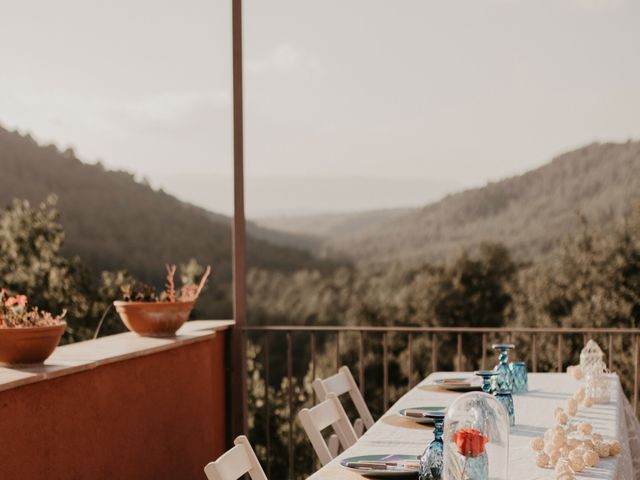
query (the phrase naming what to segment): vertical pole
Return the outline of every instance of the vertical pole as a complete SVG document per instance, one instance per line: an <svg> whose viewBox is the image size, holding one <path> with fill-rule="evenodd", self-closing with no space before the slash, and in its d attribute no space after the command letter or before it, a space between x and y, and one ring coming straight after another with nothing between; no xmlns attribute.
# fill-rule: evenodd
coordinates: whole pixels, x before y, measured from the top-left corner
<svg viewBox="0 0 640 480"><path fill-rule="evenodd" d="M563 370L562 365L562 335L563 334L559 333L557 339L557 370L560 374Z"/></svg>
<svg viewBox="0 0 640 480"><path fill-rule="evenodd" d="M361 393L364 395L365 391L365 379L364 356L364 332L362 329L359 333L359 385Z"/></svg>
<svg viewBox="0 0 640 480"><path fill-rule="evenodd" d="M634 382L633 403L634 413L638 414L637 413L638 405L638 391L640 380L640 371L639 367L640 363L640 336L635 334L634 341L635 339L634 354Z"/></svg>
<svg viewBox="0 0 640 480"><path fill-rule="evenodd" d="M437 354L438 346L436 336L436 332L432 333L431 350L431 361L432 365L431 367L432 373L437 371Z"/></svg>
<svg viewBox="0 0 640 480"><path fill-rule="evenodd" d="M293 384L292 335L292 331L287 331L287 374L288 386L287 391L288 399L288 451L289 473L289 478L294 479L294 457L293 434L293 392L294 388Z"/></svg>
<svg viewBox="0 0 640 480"><path fill-rule="evenodd" d="M336 372L340 369L341 365L340 356L340 331L336 331Z"/></svg>
<svg viewBox="0 0 640 480"><path fill-rule="evenodd" d="M243 99L242 52L242 0L232 0L233 113L234 183L233 251L233 310L235 325L233 332L233 361L234 377L242 381L232 382L232 430L235 436L247 433L247 412L248 408L247 393L246 334L244 328L246 324L246 251L245 228L244 195L243 140Z"/></svg>
<svg viewBox="0 0 640 480"><path fill-rule="evenodd" d="M388 377L388 335L386 331L383 335L383 402L384 412L388 411L389 405Z"/></svg>
<svg viewBox="0 0 640 480"><path fill-rule="evenodd" d="M269 337L268 332L264 332L264 375L265 391L264 395L265 409L265 435L266 453L267 475L270 476L271 468L271 462L270 433L270 410L269 387L270 382L269 379L269 364L270 360L269 347Z"/></svg>
<svg viewBox="0 0 640 480"><path fill-rule="evenodd" d="M408 390L411 390L413 387L412 375L413 367L413 356L412 337L412 333L408 333L408 338Z"/></svg>

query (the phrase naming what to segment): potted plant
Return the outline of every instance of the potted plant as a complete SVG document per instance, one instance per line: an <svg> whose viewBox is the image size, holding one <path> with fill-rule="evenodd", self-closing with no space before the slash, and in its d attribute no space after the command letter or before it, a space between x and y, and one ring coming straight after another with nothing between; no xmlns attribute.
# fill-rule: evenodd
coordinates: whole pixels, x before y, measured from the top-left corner
<svg viewBox="0 0 640 480"><path fill-rule="evenodd" d="M45 311L41 311L36 307L29 308L27 297L23 295L12 296L3 288L0 292L0 363L13 365L18 364L36 364L44 362L56 348L66 328L64 318L66 311L57 316Z"/></svg>
<svg viewBox="0 0 640 480"><path fill-rule="evenodd" d="M123 300L114 302L115 307L123 322L129 330L143 336L162 337L173 336L180 327L188 320L190 313L210 274L211 268L207 268L198 284L192 283L185 284L176 292L174 278L176 269L175 265L167 265L167 282L165 290L158 296L154 288L139 282L122 287Z"/></svg>

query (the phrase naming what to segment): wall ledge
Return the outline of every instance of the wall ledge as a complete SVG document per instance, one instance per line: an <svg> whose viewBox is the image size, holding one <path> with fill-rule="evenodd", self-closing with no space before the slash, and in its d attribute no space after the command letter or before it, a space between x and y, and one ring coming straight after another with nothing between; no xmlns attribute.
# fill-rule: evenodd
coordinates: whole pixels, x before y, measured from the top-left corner
<svg viewBox="0 0 640 480"><path fill-rule="evenodd" d="M215 336L217 332L232 328L236 322L232 320L196 320L187 322L177 333L176 337L168 338L160 338L142 337L134 333L130 332L108 336L92 340L70 344L58 347L47 361L42 365L18 367L0 367L0 392L21 386L96 368L103 365L148 355L163 351L206 340Z"/></svg>

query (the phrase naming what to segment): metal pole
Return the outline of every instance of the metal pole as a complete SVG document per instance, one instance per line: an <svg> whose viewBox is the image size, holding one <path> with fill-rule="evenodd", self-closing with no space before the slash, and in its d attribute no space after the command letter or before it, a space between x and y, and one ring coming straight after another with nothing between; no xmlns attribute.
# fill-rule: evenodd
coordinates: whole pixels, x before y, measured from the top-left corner
<svg viewBox="0 0 640 480"><path fill-rule="evenodd" d="M242 381L232 382L232 425L233 437L247 433L247 412L248 408L247 391L246 336L244 329L246 323L246 243L244 201L243 134L243 82L242 65L243 61L242 48L242 0L232 0L233 112L234 181L233 253L233 309L235 324L233 332L233 361L234 377Z"/></svg>

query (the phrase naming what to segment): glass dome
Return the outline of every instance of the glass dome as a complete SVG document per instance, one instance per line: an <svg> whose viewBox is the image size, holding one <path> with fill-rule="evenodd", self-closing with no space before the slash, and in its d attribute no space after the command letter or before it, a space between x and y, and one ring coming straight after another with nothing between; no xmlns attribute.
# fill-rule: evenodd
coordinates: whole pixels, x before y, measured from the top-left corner
<svg viewBox="0 0 640 480"><path fill-rule="evenodd" d="M445 417L443 438L444 446L444 480L508 480L509 420L505 408L494 396L478 392L471 392L458 397L448 409Z"/></svg>

